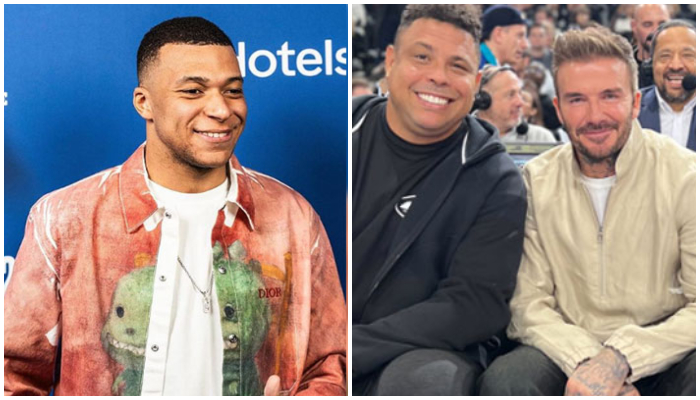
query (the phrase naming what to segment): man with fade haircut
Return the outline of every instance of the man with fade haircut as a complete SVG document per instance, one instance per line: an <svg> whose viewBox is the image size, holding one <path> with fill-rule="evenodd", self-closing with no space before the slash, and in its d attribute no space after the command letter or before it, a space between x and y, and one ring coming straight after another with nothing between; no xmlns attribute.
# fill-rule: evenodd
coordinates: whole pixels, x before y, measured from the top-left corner
<svg viewBox="0 0 700 400"><path fill-rule="evenodd" d="M42 197L30 212L24 238L14 266L14 276L5 293L4 378L6 395L48 394L53 388L55 395L346 395L346 309L329 241L318 216L301 195L272 178L241 167L233 151L248 118L243 82L232 40L214 24L197 16L167 20L151 29L143 38L137 56L138 87L133 92L133 105L146 122L146 141L125 163Z"/></svg>
<svg viewBox="0 0 700 400"><path fill-rule="evenodd" d="M386 58L388 98L366 96L353 99L353 235L353 337L353 395L461 395L473 393L476 380L499 347L499 338L510 318L508 303L514 289L516 272L522 252L523 228L526 209L525 191L519 171L506 153L493 126L468 115L478 83L480 21L475 7L464 5L410 5L405 9L393 46L388 46Z"/></svg>
<svg viewBox="0 0 700 400"><path fill-rule="evenodd" d="M637 86L637 67L630 44L622 37L602 28L582 31L569 31L557 39L554 49L554 75L557 86L556 110L571 141L530 161L523 170L529 197L524 252L511 307L513 316L507 334L524 345L495 360L479 382L482 395L695 395L696 301L696 167L695 154L654 131L643 129L637 120L641 99Z"/></svg>

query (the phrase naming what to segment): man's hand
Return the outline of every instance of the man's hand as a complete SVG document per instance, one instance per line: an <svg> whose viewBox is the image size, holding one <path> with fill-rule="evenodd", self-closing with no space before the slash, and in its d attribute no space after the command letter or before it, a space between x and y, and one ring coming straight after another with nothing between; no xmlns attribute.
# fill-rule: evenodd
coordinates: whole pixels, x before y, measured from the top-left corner
<svg viewBox="0 0 700 400"><path fill-rule="evenodd" d="M606 348L594 357L578 366L567 382L566 387L565 395L569 396L576 395L590 396L591 395L599 395L614 396L620 394L625 384L625 380L629 372L629 367L623 355L611 348Z"/></svg>
<svg viewBox="0 0 700 400"><path fill-rule="evenodd" d="M641 396L639 392L634 385L626 383L623 387L621 391L618 395L621 396Z"/></svg>
<svg viewBox="0 0 700 400"><path fill-rule="evenodd" d="M280 379L278 375L273 375L269 377L269 378L265 386L264 391L265 396L280 396Z"/></svg>

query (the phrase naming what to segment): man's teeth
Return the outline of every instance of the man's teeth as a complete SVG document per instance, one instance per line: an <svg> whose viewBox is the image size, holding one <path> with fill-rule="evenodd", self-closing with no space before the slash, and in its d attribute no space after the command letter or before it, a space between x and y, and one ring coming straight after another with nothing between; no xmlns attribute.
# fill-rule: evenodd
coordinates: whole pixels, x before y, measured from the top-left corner
<svg viewBox="0 0 700 400"><path fill-rule="evenodd" d="M196 133L213 138L222 138L228 135L228 133L216 133L201 131L195 131Z"/></svg>
<svg viewBox="0 0 700 400"><path fill-rule="evenodd" d="M438 97L426 94L418 94L419 97L423 100L432 104L439 105L446 105L448 102L448 100L443 98Z"/></svg>

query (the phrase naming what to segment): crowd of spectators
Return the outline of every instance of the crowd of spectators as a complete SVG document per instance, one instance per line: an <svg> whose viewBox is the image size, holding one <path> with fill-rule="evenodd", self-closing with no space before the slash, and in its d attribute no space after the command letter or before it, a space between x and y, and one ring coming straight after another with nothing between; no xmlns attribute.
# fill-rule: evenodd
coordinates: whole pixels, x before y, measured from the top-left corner
<svg viewBox="0 0 700 400"><path fill-rule="evenodd" d="M695 4L673 5L610 5L598 4L588 5L576 4L560 5L556 4L542 5L520 4L507 7L481 6L483 28L481 49L482 59L480 67L489 64L510 66L520 80L522 103L522 121L548 129L556 141L568 141L567 137L561 126L554 107L555 85L552 76L553 45L556 37L564 31L599 26L606 27L628 39L632 43L639 68L639 89L643 88L654 84L650 63L643 63L650 58L651 37L660 24L671 19L695 21ZM353 71L352 97L364 94L387 94L383 84L385 48L392 43L404 5L356 5L352 7L353 21L352 67ZM519 25L520 30L510 28Z"/></svg>

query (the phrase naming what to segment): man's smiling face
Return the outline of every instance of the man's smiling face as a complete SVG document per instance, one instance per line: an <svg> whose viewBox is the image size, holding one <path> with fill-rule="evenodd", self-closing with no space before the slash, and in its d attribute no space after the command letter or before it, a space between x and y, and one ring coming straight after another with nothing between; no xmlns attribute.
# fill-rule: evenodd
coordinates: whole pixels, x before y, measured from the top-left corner
<svg viewBox="0 0 700 400"><path fill-rule="evenodd" d="M147 147L161 156L159 162L183 165L197 169L217 169L225 166L244 127L247 114L247 108L243 92L243 82L234 50L231 46L208 45L169 44L160 48L158 57L149 68L141 90L147 94L142 97L142 115L149 122Z"/></svg>
<svg viewBox="0 0 700 400"><path fill-rule="evenodd" d="M451 24L432 19L423 18L415 21L407 28L398 33L395 46L388 47L386 58L387 79L389 87L389 100L387 108L387 119L392 130L406 141L417 144L430 144L444 139L454 133L471 108L477 83L476 79L478 71L477 44L471 35Z"/></svg>

